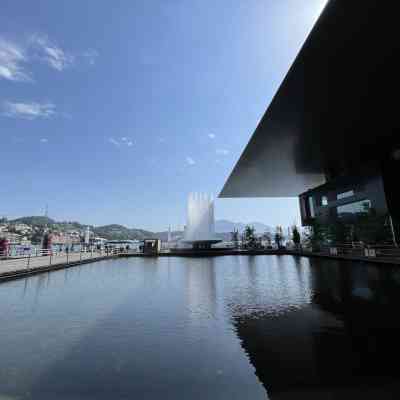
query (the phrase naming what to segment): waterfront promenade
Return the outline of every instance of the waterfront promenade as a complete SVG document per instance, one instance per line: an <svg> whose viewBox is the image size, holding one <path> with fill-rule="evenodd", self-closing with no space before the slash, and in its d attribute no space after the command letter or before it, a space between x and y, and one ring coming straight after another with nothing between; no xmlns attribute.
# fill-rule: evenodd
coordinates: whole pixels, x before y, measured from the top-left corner
<svg viewBox="0 0 400 400"><path fill-rule="evenodd" d="M182 250L174 249L162 251L156 254L145 254L141 252L133 251L120 251L116 249L110 253L103 250L98 250L67 253L63 252L46 255L36 255L17 257L0 258L0 282L6 280L15 279L26 276L58 269L71 267L77 265L118 257L190 257L188 258L199 257L233 256L248 255L252 256L263 255L287 255L309 257L315 257L367 263L382 264L400 265L400 250L391 248L376 250L373 257L366 256L358 249L347 249L343 248L336 248L336 254L332 254L326 249L320 249L323 251L314 252L307 250L281 249L248 249L244 250L232 249L214 249L198 251L191 249Z"/></svg>
<svg viewBox="0 0 400 400"><path fill-rule="evenodd" d="M67 267L80 264L97 261L109 258L115 257L116 253L112 252L108 253L104 251L57 253L46 255L16 257L12 257L0 259L0 281L3 280L15 278L22 276L29 275L33 273Z"/></svg>

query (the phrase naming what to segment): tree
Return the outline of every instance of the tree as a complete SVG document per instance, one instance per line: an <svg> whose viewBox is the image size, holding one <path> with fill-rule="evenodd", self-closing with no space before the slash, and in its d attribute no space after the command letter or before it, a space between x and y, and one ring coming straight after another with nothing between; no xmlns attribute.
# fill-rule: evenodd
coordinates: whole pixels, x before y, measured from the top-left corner
<svg viewBox="0 0 400 400"><path fill-rule="evenodd" d="M355 236L365 243L369 244L388 243L392 243L392 235L390 223L389 216L379 216L373 208L370 208L367 213L357 215L354 224L354 230Z"/></svg>
<svg viewBox="0 0 400 400"><path fill-rule="evenodd" d="M267 246L271 246L272 238L271 232L267 231L263 234L263 239L267 242Z"/></svg>
<svg viewBox="0 0 400 400"><path fill-rule="evenodd" d="M311 246L313 251L320 251L321 247L321 246L325 240L326 236L326 232L322 225L316 220L314 219L312 223L309 227L308 231L306 235L306 242Z"/></svg>
<svg viewBox="0 0 400 400"><path fill-rule="evenodd" d="M295 224L292 228L292 238L296 248L299 248L300 242L301 244L301 236L298 229L296 225Z"/></svg>
<svg viewBox="0 0 400 400"><path fill-rule="evenodd" d="M238 248L239 242L239 231L236 229L235 228L233 232L231 232L231 241L233 242L234 246L234 248Z"/></svg>
<svg viewBox="0 0 400 400"><path fill-rule="evenodd" d="M244 239L247 247L252 248L254 248L256 244L255 229L253 226L247 225L245 228L244 235Z"/></svg>
<svg viewBox="0 0 400 400"><path fill-rule="evenodd" d="M349 225L344 223L342 220L338 219L334 221L333 221L327 226L326 233L326 238L331 242L335 244L343 244L351 240L351 229Z"/></svg>

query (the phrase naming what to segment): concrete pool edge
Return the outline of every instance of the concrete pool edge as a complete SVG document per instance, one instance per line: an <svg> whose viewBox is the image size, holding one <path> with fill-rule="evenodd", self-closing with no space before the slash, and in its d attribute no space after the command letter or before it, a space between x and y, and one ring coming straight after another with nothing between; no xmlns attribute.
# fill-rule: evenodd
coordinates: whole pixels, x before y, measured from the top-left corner
<svg viewBox="0 0 400 400"><path fill-rule="evenodd" d="M400 265L400 259L385 259L374 257L361 257L338 255L331 255L316 253L304 252L288 250L250 250L246 251L234 250L223 251L219 250L215 251L210 251L197 252L189 251L181 251L165 253L160 253L156 255L149 255L141 253L125 253L109 256L104 256L70 262L71 263L62 263L32 268L28 268L19 269L10 272L0 273L0 283L12 280L19 279L42 273L49 272L104 260L122 258L127 258L136 257L140 258L151 257L181 257L194 258L209 257L232 256L238 256L245 255L249 256L266 255L271 255L284 256L288 255L300 257L309 257L323 258L342 261L364 262L373 264Z"/></svg>

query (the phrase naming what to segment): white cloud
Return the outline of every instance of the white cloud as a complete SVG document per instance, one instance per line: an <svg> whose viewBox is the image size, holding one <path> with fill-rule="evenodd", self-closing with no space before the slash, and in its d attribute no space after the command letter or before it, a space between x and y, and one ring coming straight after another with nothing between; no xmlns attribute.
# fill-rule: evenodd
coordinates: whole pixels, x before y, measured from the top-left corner
<svg viewBox="0 0 400 400"><path fill-rule="evenodd" d="M40 141L42 143L47 143L48 141L48 139L46 138L41 138Z"/></svg>
<svg viewBox="0 0 400 400"><path fill-rule="evenodd" d="M115 139L111 137L107 140L110 142L110 143L118 147L119 145L120 147L120 142L119 142Z"/></svg>
<svg viewBox="0 0 400 400"><path fill-rule="evenodd" d="M196 163L194 159L189 156L187 156L186 159L187 164L190 165L194 165Z"/></svg>
<svg viewBox="0 0 400 400"><path fill-rule="evenodd" d="M216 135L212 133L211 133L207 135L209 136L208 137L211 139L215 139Z"/></svg>
<svg viewBox="0 0 400 400"><path fill-rule="evenodd" d="M32 120L38 118L48 118L53 117L56 113L55 109L55 105L51 103L38 103L34 102L28 103L16 103L5 101L2 105L2 115L8 117L20 118Z"/></svg>
<svg viewBox="0 0 400 400"><path fill-rule="evenodd" d="M75 56L71 53L66 51L52 41L46 35L32 34L28 39L23 42L18 43L14 41L7 40L0 36L0 79L5 79L13 81L33 81L32 77L28 69L29 63L39 60L44 62L52 68L58 71L62 71L74 65L78 59L82 62L87 62L93 66L98 56L98 52L93 49L89 49Z"/></svg>
<svg viewBox="0 0 400 400"><path fill-rule="evenodd" d="M133 140L130 139L126 137L117 138L111 137L108 140L110 143L117 147L124 146L130 147L134 144Z"/></svg>
<svg viewBox="0 0 400 400"><path fill-rule="evenodd" d="M221 155L227 155L231 152L229 150L225 149L216 149L216 154Z"/></svg>
<svg viewBox="0 0 400 400"><path fill-rule="evenodd" d="M1 78L13 81L33 81L30 75L25 69L25 65L28 60L25 50L23 49L17 44L13 42L0 38L0 80Z"/></svg>
<svg viewBox="0 0 400 400"><path fill-rule="evenodd" d="M62 71L74 63L74 56L66 52L58 46L50 41L47 37L38 35L32 35L30 38L30 43L37 49L39 58L43 60L50 66L58 71Z"/></svg>

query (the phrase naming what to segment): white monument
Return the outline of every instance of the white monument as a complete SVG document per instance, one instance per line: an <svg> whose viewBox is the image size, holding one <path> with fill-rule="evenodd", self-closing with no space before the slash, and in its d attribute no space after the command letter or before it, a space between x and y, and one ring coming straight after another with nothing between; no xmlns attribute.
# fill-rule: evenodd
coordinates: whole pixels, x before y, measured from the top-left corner
<svg viewBox="0 0 400 400"><path fill-rule="evenodd" d="M222 241L216 238L215 232L214 209L214 201L211 195L200 193L189 193L188 204L187 221L184 238L184 242L192 244L194 248L210 248L212 244Z"/></svg>

